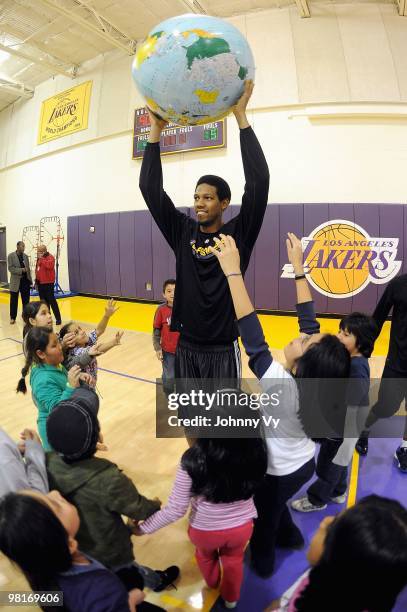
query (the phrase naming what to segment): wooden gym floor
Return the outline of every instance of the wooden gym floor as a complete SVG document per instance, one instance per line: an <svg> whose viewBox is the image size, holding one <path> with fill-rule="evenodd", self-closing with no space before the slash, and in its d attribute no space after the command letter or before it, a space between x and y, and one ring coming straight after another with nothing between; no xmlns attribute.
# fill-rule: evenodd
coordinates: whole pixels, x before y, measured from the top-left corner
<svg viewBox="0 0 407 612"><path fill-rule="evenodd" d="M126 302L120 302L120 309L111 320L111 325L104 334L107 339L117 329L125 329L122 345L98 359L100 368L98 386L102 398L99 416L108 452L103 454L122 468L145 496L158 497L165 503L170 492L177 464L186 446L184 439L155 439L155 379L161 375L161 365L156 358L152 348L151 333L155 305ZM168 590L160 594L149 593L147 599L168 610L210 610L219 594L205 587L193 557L194 550L187 537L187 517L155 534L134 539L137 562L159 569L175 563L180 566L182 574L177 590ZM16 441L23 427L36 428L36 412L30 396L16 395L15 388L23 362L21 343L22 334L21 303L17 325L9 326L8 294L0 292L0 424ZM83 322L90 330L102 316L105 302L99 299L73 297L59 300L63 321L75 320ZM283 345L297 334L297 326L295 317L262 315L261 320L266 336L275 357L280 358ZM0 558L0 591L26 589L25 580L4 558ZM372 376L380 376L389 339L389 323L386 323L371 360ZM358 476L357 464L352 471L349 504L355 499ZM321 319L322 331L337 332L338 320ZM249 376L246 356L243 355L244 375Z"/></svg>

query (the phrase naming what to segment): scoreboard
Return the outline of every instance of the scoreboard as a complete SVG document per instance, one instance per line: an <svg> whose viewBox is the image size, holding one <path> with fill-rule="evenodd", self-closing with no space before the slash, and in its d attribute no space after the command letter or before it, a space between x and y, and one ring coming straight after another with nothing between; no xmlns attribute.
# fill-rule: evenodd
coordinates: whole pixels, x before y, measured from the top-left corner
<svg viewBox="0 0 407 612"><path fill-rule="evenodd" d="M226 148L226 118L218 121L198 126L180 126L170 123L163 131L161 136L160 145L161 155L184 152L220 148ZM133 159L141 159L147 145L150 128L150 122L148 113L145 108L138 108L135 112L133 138Z"/></svg>

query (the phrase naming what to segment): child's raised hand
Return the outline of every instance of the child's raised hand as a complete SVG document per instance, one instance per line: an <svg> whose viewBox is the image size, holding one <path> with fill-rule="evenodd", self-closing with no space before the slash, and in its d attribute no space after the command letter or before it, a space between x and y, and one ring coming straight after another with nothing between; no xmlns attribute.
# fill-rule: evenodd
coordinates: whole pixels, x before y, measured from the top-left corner
<svg viewBox="0 0 407 612"><path fill-rule="evenodd" d="M81 372L79 375L79 380L83 382L91 387L95 387L96 386L96 382L94 378L88 373Z"/></svg>
<svg viewBox="0 0 407 612"><path fill-rule="evenodd" d="M293 266L295 271L303 269L303 252L302 248L301 241L294 233L288 232L288 238L286 239L287 253L289 261Z"/></svg>
<svg viewBox="0 0 407 612"><path fill-rule="evenodd" d="M69 370L68 375L68 382L70 386L74 388L78 388L80 385L80 377L82 373L80 367L81 366L75 365Z"/></svg>
<svg viewBox="0 0 407 612"><path fill-rule="evenodd" d="M61 345L63 350L70 349L74 348L76 345L76 333L72 332L67 332L64 336L61 341Z"/></svg>
<svg viewBox="0 0 407 612"><path fill-rule="evenodd" d="M120 331L116 333L115 340L116 345L120 345L121 344L121 340L124 334L124 331Z"/></svg>
<svg viewBox="0 0 407 612"><path fill-rule="evenodd" d="M115 305L117 304L115 300L111 299L110 298L105 308L105 314L110 318L119 308L119 307Z"/></svg>
<svg viewBox="0 0 407 612"><path fill-rule="evenodd" d="M221 239L214 238L217 247L209 247L209 251L216 256L223 271L226 276L233 274L241 274L240 267L240 256L235 241L232 236L227 236L223 234L220 234Z"/></svg>
<svg viewBox="0 0 407 612"><path fill-rule="evenodd" d="M88 353L91 356L96 357L102 354L102 351L100 351L100 344L98 344L96 343L89 348Z"/></svg>

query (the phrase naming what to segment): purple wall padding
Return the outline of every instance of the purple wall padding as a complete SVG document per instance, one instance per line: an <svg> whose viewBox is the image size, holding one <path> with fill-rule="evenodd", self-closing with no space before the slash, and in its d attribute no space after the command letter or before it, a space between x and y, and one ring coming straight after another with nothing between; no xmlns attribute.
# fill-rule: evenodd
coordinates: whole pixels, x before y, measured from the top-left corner
<svg viewBox="0 0 407 612"><path fill-rule="evenodd" d="M354 222L366 230L371 237L380 237L379 222L379 205L371 204L367 205L361 204L354 204ZM352 301L352 311L361 311L370 314L377 302L378 286L370 282L366 288L359 293L353 296Z"/></svg>
<svg viewBox="0 0 407 612"><path fill-rule="evenodd" d="M119 247L121 295L128 297L137 297L136 282L135 240L135 211L119 212Z"/></svg>
<svg viewBox="0 0 407 612"><path fill-rule="evenodd" d="M93 276L92 253L92 248L90 240L91 235L89 230L92 225L93 215L79 216L78 240L79 244L79 256L80 266L79 270L80 276L80 287L79 291L83 293L95 293Z"/></svg>
<svg viewBox="0 0 407 612"><path fill-rule="evenodd" d="M254 257L255 297L254 301L257 308L262 309L278 309L279 301L278 287L279 285L279 277L281 273L279 254L279 205L273 204L267 207L262 227L257 240L252 258Z"/></svg>
<svg viewBox="0 0 407 612"><path fill-rule="evenodd" d="M404 256L404 213L405 207L395 204L389 204L383 205L383 204L379 206L379 218L380 236L384 238L394 236L399 237L398 253L397 260ZM378 300L380 299L387 285L388 284L378 285Z"/></svg>
<svg viewBox="0 0 407 612"><path fill-rule="evenodd" d="M69 282L70 290L73 292L80 292L80 275L79 268L80 270L79 253L79 237L78 233L79 223L79 217L68 217L67 222L67 244L68 260Z"/></svg>
<svg viewBox="0 0 407 612"><path fill-rule="evenodd" d="M303 204L304 216L304 237L306 237L317 227L324 222L329 221L329 208L328 204ZM312 289L315 305L316 312L321 313L327 312L327 306L328 298L314 289Z"/></svg>
<svg viewBox="0 0 407 612"><path fill-rule="evenodd" d="M403 206L403 216L404 214L403 225L404 229L403 233L404 245L404 251L402 256L403 258L403 263L401 268L400 273L407 273L407 211L405 206Z"/></svg>
<svg viewBox="0 0 407 612"><path fill-rule="evenodd" d="M164 238L161 232L153 219L151 231L152 239L152 258L153 296L153 300L163 300L162 289L164 281L169 278L176 278L176 271L175 256L172 250ZM178 210L189 216L190 209L185 207L180 207Z"/></svg>
<svg viewBox="0 0 407 612"><path fill-rule="evenodd" d="M287 233L291 232L295 233L298 237L303 236L304 217L303 204L285 204L279 206L279 252L280 270L282 270L283 265L288 262L286 245ZM295 310L296 296L295 282L291 279L281 278L281 273L280 271L278 284L279 290L279 310L284 310L291 311Z"/></svg>
<svg viewBox="0 0 407 612"><path fill-rule="evenodd" d="M329 204L329 220L341 219L348 220L352 224L354 221L354 213L352 204L344 204L337 203L333 204ZM338 314L345 314L351 312L352 306L352 297L348 298L328 298L327 303L327 312ZM354 240L354 232L352 229L351 231L338 228L338 239L347 240ZM340 272L342 282L346 284L348 278L350 283L353 283L353 270ZM328 284L330 287L332 282L333 284L338 276L336 272L333 276L328 268ZM330 247L329 252L330 254L336 247Z"/></svg>
<svg viewBox="0 0 407 612"><path fill-rule="evenodd" d="M120 242L119 235L119 219L120 213L109 213L105 215L105 256L106 286L106 291L108 296L121 296L120 267L120 261L119 246Z"/></svg>
<svg viewBox="0 0 407 612"><path fill-rule="evenodd" d="M136 269L136 296L141 299L145 299L149 300L153 299L153 278L152 274L153 270L152 261L152 231L151 233L152 220L151 213L147 210L136 211L134 216L135 230L134 248Z"/></svg>
<svg viewBox="0 0 407 612"><path fill-rule="evenodd" d="M105 260L105 214L94 214L91 219L91 224L95 229L95 233L89 233L90 256L92 261L93 283L93 293L104 296L107 294L106 277L106 269L104 264Z"/></svg>
<svg viewBox="0 0 407 612"><path fill-rule="evenodd" d="M249 265L246 271L245 276L245 282L250 298L254 303L255 287L255 253L253 249ZM223 221L227 222L234 217L236 217L240 212L241 205L230 205L226 210L223 216Z"/></svg>
<svg viewBox="0 0 407 612"><path fill-rule="evenodd" d="M161 300L163 283L166 278L175 277L175 258L148 211L130 211L128 212L68 217L68 250L70 286L73 291ZM288 262L285 243L287 232L292 231L299 236L308 236L319 224L336 219L342 219L361 226L371 237L386 238L399 237L398 258L404 260L401 272L407 272L407 212L404 205L351 204L272 204L267 207L262 228L257 241L246 276L247 287L257 308L264 309L291 311L295 309L296 296L294 280L281 278L283 265ZM372 312L387 283L383 285L369 284L366 289L351 298L331 298L324 296L313 289L317 312L343 314L356 310ZM337 238L352 240L355 236L355 229L342 226L337 229ZM225 223L238 213L240 205L233 205L225 211L224 218ZM327 287L338 280L338 274L327 271L326 278ZM342 279L344 283L352 281L354 272L350 269ZM194 215L192 209L183 208L183 212ZM151 292L146 287L146 283L153 283ZM95 227L94 234L89 231L91 226ZM336 246L330 246L331 252Z"/></svg>

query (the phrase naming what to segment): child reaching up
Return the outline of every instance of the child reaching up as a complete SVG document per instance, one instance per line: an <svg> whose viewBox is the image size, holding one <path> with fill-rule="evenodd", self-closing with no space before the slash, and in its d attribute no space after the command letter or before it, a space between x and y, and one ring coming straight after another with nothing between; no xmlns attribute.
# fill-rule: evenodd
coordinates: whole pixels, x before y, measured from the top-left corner
<svg viewBox="0 0 407 612"><path fill-rule="evenodd" d="M62 348L57 336L51 329L43 327L35 327L29 331L25 339L26 362L21 372L22 376L17 384L17 392L27 393L27 388L25 378L31 369L30 382L33 400L38 410L37 427L45 451L51 450L46 436L46 421L51 411L57 403L70 397L74 389L80 386L81 381L90 385L94 384L92 377L88 374L82 373L79 366L74 366L69 372L62 366L63 356Z"/></svg>
<svg viewBox="0 0 407 612"><path fill-rule="evenodd" d="M118 309L114 300L110 298L105 309L105 314L95 329L88 333L77 323L71 322L62 327L59 334L59 339L63 342L65 335L69 333L74 335L74 347L67 351L64 364L68 371L74 363L81 366L81 369L91 375L96 382L97 378L97 361L96 356L106 352L115 346L119 345L124 332L121 331L117 332L114 338L108 341L101 343L97 341L105 331L110 319ZM91 355L91 360L88 359Z"/></svg>
<svg viewBox="0 0 407 612"><path fill-rule="evenodd" d="M325 517L319 527L311 542L307 556L312 569L301 576L293 586L277 601L267 608L268 612L368 612L391 612L399 594L407 584L407 510L397 501L373 495L362 499L354 506L341 513L336 517Z"/></svg>

